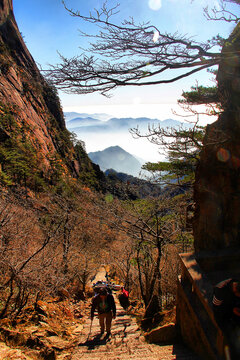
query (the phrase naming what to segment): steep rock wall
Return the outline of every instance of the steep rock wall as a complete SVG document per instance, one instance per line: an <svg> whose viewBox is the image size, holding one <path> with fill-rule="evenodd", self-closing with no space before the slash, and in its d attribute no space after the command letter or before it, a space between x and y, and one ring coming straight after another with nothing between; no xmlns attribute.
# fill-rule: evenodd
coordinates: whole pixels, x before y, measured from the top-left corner
<svg viewBox="0 0 240 360"><path fill-rule="evenodd" d="M217 78L220 98L224 110L217 121L208 127L204 142L205 146L202 152L200 162L196 172L195 193L196 209L194 223L195 251L208 250L212 250L236 247L240 245L240 54L240 28L239 23L230 37L226 42L222 52L223 57L219 69Z"/></svg>
<svg viewBox="0 0 240 360"><path fill-rule="evenodd" d="M14 17L11 0L0 0L0 98L0 102L10 107L18 123L28 125L30 136L43 157L43 161L47 167L48 165L47 155L59 150L54 132L61 131L65 129L63 114L60 106L52 101L52 107L49 99L54 97L53 91L42 77L21 36ZM57 119L54 122L53 118Z"/></svg>
<svg viewBox="0 0 240 360"><path fill-rule="evenodd" d="M15 20L13 9L12 0L0 0L0 121L0 138L2 142L12 138L19 139L20 145L27 139L28 145L32 150L32 157L37 157L37 165L33 169L41 170L40 175L52 181L52 175L48 175L54 171L62 174L66 177L74 177L79 178L87 183L91 182L95 188L101 189L103 183L105 179L104 175L100 170L98 166L92 163L80 145L76 149L71 141L69 133L66 128L62 108L55 88L48 84L40 73L22 38ZM4 161L1 161L4 154L5 149L0 149L0 173L4 168ZM14 129L10 129L11 125L9 119L14 119ZM26 145L24 150L26 153Z"/></svg>

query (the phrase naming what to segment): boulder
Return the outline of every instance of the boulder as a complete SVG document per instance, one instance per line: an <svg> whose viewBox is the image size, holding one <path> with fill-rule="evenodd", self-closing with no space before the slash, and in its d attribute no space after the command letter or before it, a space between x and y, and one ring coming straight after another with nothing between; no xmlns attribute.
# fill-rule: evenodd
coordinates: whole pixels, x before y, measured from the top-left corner
<svg viewBox="0 0 240 360"><path fill-rule="evenodd" d="M82 333L83 329L83 324L79 324L79 326L78 324L72 332L73 335L77 335Z"/></svg>
<svg viewBox="0 0 240 360"><path fill-rule="evenodd" d="M176 328L174 323L171 323L164 325L154 329L149 332L145 334L145 338L151 343L172 343L175 341L177 334Z"/></svg>
<svg viewBox="0 0 240 360"><path fill-rule="evenodd" d="M69 346L69 342L58 336L50 336L52 337L48 337L45 339L48 343L50 347L50 348L54 348L54 349L62 351L63 350Z"/></svg>

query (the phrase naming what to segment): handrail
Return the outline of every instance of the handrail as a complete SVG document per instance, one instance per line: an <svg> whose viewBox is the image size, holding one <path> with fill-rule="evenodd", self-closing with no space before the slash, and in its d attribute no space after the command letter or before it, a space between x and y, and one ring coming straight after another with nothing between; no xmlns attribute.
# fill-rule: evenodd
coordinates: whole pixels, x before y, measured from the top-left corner
<svg viewBox="0 0 240 360"><path fill-rule="evenodd" d="M190 305L198 309L199 314L198 318L205 333L207 333L207 340L210 345L214 351L217 351L220 357L225 359L230 360L230 355L226 340L224 335L221 329L217 323L213 313L212 304L212 297L213 287L206 275L199 265L196 258L194 253L185 253L180 255L181 264L182 270L181 281L182 285L185 290L190 289L191 292L188 294ZM207 320L208 322L208 326L204 326ZM204 310L204 313L201 311Z"/></svg>

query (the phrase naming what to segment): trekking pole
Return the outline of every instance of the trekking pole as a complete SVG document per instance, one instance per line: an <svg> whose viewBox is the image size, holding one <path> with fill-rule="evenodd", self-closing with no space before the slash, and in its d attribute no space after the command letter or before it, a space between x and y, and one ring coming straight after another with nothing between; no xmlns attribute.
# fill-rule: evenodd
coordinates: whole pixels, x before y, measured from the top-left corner
<svg viewBox="0 0 240 360"><path fill-rule="evenodd" d="M88 334L87 341L89 340L89 337L91 333L92 327L93 319L91 319L90 329Z"/></svg>
<svg viewBox="0 0 240 360"><path fill-rule="evenodd" d="M231 357L229 347L226 345L224 348L225 356L226 360L231 360Z"/></svg>

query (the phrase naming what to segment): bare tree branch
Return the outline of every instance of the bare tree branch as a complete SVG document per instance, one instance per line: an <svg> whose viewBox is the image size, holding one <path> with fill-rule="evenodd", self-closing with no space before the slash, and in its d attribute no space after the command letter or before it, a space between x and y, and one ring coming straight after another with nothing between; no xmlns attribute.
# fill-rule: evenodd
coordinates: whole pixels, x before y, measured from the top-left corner
<svg viewBox="0 0 240 360"><path fill-rule="evenodd" d="M240 4L240 1L238 0L220 0L218 7L216 6L214 6L210 11L208 6L204 8L204 13L205 17L209 20L220 21L233 22L237 24L239 22L240 18L240 17L228 10L227 10L226 6L226 2L230 2L238 4Z"/></svg>
<svg viewBox="0 0 240 360"><path fill-rule="evenodd" d="M98 92L108 97L110 92L120 86L141 86L171 83L218 64L224 56L219 52L211 50L217 46L222 47L223 40L219 35L201 44L190 37L177 33L171 34L165 33L155 26L148 23L136 24L133 18L123 21L119 24L112 21L112 16L118 14L119 4L108 9L106 1L100 10L95 9L86 16L77 11L68 8L63 1L65 8L71 16L95 24L100 31L96 34L92 35L80 32L82 36L92 39L90 48L83 50L82 54L69 59L60 54L60 63L52 66L45 73L49 80L60 89L68 93L84 94ZM168 75L170 69L173 75ZM232 54L223 54L228 57Z"/></svg>

